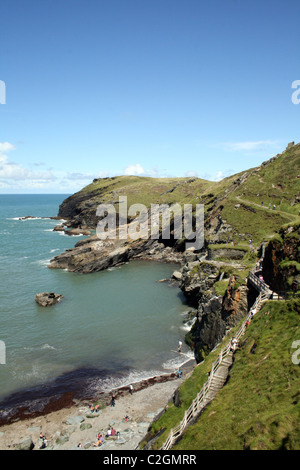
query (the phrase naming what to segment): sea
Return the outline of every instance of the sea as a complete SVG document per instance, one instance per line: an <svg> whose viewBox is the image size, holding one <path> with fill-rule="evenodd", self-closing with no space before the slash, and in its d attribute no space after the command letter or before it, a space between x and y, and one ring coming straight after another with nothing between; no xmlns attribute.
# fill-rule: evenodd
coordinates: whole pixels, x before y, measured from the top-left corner
<svg viewBox="0 0 300 470"><path fill-rule="evenodd" d="M187 329L185 318L189 308L179 287L170 283L157 281L169 278L178 265L174 264L137 260L104 271L88 274L72 273L65 270L48 268L50 259L74 245L85 236L71 236L52 230L60 221L50 219L57 215L59 206L68 195L59 194L35 195L19 195L0 195L0 234L1 238L0 259L0 409L3 417L19 407L27 407L29 411L40 410L54 397L69 392L80 399L156 376L176 371L186 362L193 358L193 353L184 345L183 354L178 355L177 350L179 339L183 342ZM35 301L35 294L40 292L54 292L64 295L62 302L50 307L41 307ZM22 219L28 215L34 218Z"/></svg>

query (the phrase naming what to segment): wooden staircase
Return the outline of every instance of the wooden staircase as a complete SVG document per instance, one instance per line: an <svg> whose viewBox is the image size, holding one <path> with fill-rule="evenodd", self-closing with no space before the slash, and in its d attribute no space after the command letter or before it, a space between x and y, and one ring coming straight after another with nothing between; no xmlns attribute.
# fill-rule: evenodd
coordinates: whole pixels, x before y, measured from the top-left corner
<svg viewBox="0 0 300 470"><path fill-rule="evenodd" d="M217 359L212 365L208 379L192 403L188 410L186 410L184 417L178 426L172 429L167 439L160 450L170 450L177 440L183 433L186 428L199 414L214 398L218 392L224 385L227 379L230 368L233 362L233 357L240 338L244 335L247 327L253 316L253 312L257 312L260 310L262 303L269 299L272 294L274 295L267 284L256 276L254 271L250 271L248 279L252 284L258 290L259 294L238 331L232 339L227 343L226 347L222 349Z"/></svg>

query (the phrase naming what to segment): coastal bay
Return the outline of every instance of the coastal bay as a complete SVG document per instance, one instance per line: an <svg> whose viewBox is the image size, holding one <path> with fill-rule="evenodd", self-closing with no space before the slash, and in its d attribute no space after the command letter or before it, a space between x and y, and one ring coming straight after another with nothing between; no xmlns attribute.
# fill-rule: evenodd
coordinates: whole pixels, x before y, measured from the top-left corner
<svg viewBox="0 0 300 470"><path fill-rule="evenodd" d="M2 249L1 254L1 276L3 288L1 296L1 339L6 345L6 364L0 365L1 391L1 415L3 420L23 406L30 412L36 408L43 409L52 397L61 397L62 391L69 391L78 398L85 394L92 396L94 391L100 388L105 391L133 382L137 382L151 377L176 371L181 363L193 357L192 352L186 349L187 356L179 358L173 351L177 348L178 340L184 338L183 320L188 309L181 291L174 283L156 282L171 276L177 265L139 260L102 272L85 275L47 268L50 259L56 254L73 247L76 240L85 238L68 236L63 233L52 231L58 220L49 218L56 215L59 202L64 199L65 195L7 196L2 195L1 208ZM60 291L64 297L59 304L44 308L37 305L34 299L36 292ZM31 218L22 218L30 214Z"/></svg>

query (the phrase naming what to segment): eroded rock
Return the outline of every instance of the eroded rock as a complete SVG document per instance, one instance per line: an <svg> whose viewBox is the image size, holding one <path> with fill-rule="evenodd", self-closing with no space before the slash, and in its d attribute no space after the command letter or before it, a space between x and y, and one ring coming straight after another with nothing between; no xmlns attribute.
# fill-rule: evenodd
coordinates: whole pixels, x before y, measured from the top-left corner
<svg viewBox="0 0 300 470"><path fill-rule="evenodd" d="M47 293L45 292L43 293L39 293L35 295L35 301L40 305L44 307L51 306L61 301L63 297L61 294L57 294L52 292Z"/></svg>

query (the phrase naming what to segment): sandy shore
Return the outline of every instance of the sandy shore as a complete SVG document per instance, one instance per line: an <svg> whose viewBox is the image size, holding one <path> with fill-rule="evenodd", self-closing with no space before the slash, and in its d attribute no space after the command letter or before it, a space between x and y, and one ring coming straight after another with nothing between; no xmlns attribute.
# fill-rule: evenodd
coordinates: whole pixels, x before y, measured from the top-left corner
<svg viewBox="0 0 300 470"><path fill-rule="evenodd" d="M195 364L192 360L188 365L183 368L182 378L175 378L162 382L150 382L144 389L135 384L133 393L116 393L115 407L109 405L97 412L91 413L89 407L89 403L85 401L79 401L71 406L44 415L22 420L9 424L4 425L0 427L0 450L17 450L17 445L24 441L30 442L30 438L34 446L33 451L41 447L42 441L39 437L42 432L47 438L47 449L64 450L79 449L77 444L81 443L81 449L98 450L134 450L142 440L154 418L162 412L172 398L175 391L190 374ZM112 427L120 433L119 439L105 438L108 428ZM104 442L101 447L96 447L98 432L104 436ZM123 419L126 414L130 417L127 421Z"/></svg>

